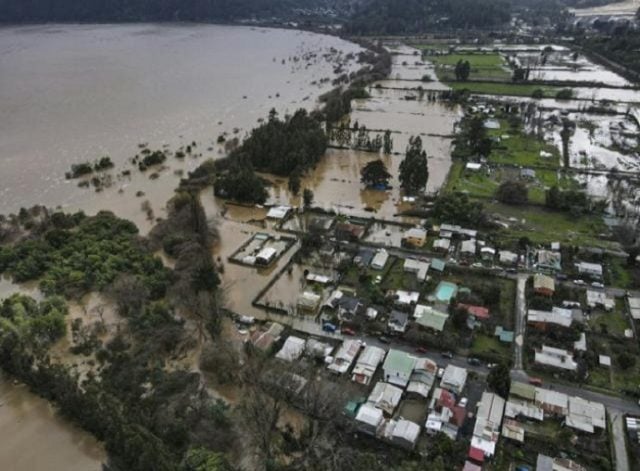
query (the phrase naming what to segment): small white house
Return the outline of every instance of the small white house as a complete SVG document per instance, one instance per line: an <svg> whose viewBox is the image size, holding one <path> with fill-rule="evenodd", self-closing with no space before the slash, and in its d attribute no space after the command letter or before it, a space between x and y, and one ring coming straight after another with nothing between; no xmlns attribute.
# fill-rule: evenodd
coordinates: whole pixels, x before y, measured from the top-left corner
<svg viewBox="0 0 640 471"><path fill-rule="evenodd" d="M388 252L384 249L379 249L376 253L371 262L371 268L377 270L383 270L387 263L389 256Z"/></svg>

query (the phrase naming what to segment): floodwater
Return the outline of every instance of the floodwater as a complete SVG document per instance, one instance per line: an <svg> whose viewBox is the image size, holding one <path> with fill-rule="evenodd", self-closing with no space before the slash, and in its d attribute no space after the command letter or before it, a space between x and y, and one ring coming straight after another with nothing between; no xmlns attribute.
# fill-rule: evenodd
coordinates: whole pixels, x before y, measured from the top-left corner
<svg viewBox="0 0 640 471"><path fill-rule="evenodd" d="M47 401L29 392L25 385L13 385L9 379L0 374L0 469L15 471L49 471L53 470L76 471L98 471L102 469L102 464L106 459L106 454L101 444L91 436L57 415L55 411Z"/></svg>
<svg viewBox="0 0 640 471"><path fill-rule="evenodd" d="M623 0L623 1L611 3L606 5L588 8L574 9L569 10L578 17L599 16L625 16L633 17L640 6L640 0Z"/></svg>
<svg viewBox="0 0 640 471"><path fill-rule="evenodd" d="M221 133L241 137L274 107L282 114L303 107L316 107L316 97L331 88L330 81L320 84L320 80L334 77L334 65L345 62L347 72L359 68L354 59L344 56L361 48L334 37L289 30L204 25L56 25L0 28L0 67L2 74L0 85L0 162L3 170L0 176L1 213L13 212L23 206L43 203L91 212L106 208L135 221L145 232L152 224L141 207L144 200L151 202L155 217L160 216L178 181L175 170L187 171L197 166L202 158L219 156L222 148L214 143ZM64 175L73 163L92 161L103 155L110 155L119 170L132 169L132 178L115 179L113 187L100 193L76 187L77 182L65 180ZM177 149L192 142L197 141L196 157L187 157L183 162L170 156L158 180L150 180L151 171L141 175L127 160L140 151L138 144L149 143L149 149ZM146 193L141 198L134 195L139 191Z"/></svg>

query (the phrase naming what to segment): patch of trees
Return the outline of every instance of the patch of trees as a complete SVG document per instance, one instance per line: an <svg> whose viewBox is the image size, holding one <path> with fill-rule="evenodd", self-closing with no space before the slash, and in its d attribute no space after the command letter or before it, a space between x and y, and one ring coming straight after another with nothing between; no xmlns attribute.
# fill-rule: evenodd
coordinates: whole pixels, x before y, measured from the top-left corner
<svg viewBox="0 0 640 471"><path fill-rule="evenodd" d="M149 167L162 164L166 161L167 157L164 151L160 150L151 151L148 149L144 149L141 157L136 157L133 162L137 164L140 171L146 171Z"/></svg>
<svg viewBox="0 0 640 471"><path fill-rule="evenodd" d="M219 172L215 180L214 187L215 196L239 202L254 204L262 204L266 201L268 194L265 181L255 173L253 166L244 158L236 158L230 157L227 162L219 165Z"/></svg>
<svg viewBox="0 0 640 471"><path fill-rule="evenodd" d="M401 186L407 194L412 195L419 194L425 190L429 175L426 152L422 147L422 139L418 136L412 136L409 141L409 145L404 158L399 167L399 178Z"/></svg>
<svg viewBox="0 0 640 471"><path fill-rule="evenodd" d="M461 120L459 131L454 139L454 149L452 154L454 158L466 160L471 157L488 157L492 150L493 144L484 125L485 119L482 115L478 114L467 115Z"/></svg>
<svg viewBox="0 0 640 471"><path fill-rule="evenodd" d="M453 28L468 29L481 29L498 27L508 23L511 17L511 3L507 0L390 0L372 0L361 5L345 26L345 31L350 34L363 35L390 34L406 34Z"/></svg>
<svg viewBox="0 0 640 471"><path fill-rule="evenodd" d="M524 205L528 203L528 189L526 184L520 181L510 180L501 183L496 192L496 197L500 202L511 205Z"/></svg>
<svg viewBox="0 0 640 471"><path fill-rule="evenodd" d="M77 164L72 164L70 171L65 173L65 177L68 179L74 179L91 174L94 172L107 170L113 168L114 164L109 156L104 156L92 163L88 162L84 162Z"/></svg>
<svg viewBox="0 0 640 471"><path fill-rule="evenodd" d="M103 211L92 217L52 217L46 224L42 224L38 234L10 246L0 246L0 272L8 272L16 282L39 280L41 290L48 295L56 294L71 297L79 297L92 290L104 290L120 273L129 273L139 278L154 298L163 297L171 280L171 273L163 266L162 262L143 246L134 223L117 218L112 212Z"/></svg>
<svg viewBox="0 0 640 471"><path fill-rule="evenodd" d="M448 193L440 196L435 200L431 215L438 221L446 223L464 225L474 227L480 226L486 222L486 217L483 206L481 203L469 199L468 195L461 193Z"/></svg>
<svg viewBox="0 0 640 471"><path fill-rule="evenodd" d="M463 61L461 58L456 64L454 69L454 73L456 81L465 81L469 78L471 70L470 61Z"/></svg>
<svg viewBox="0 0 640 471"><path fill-rule="evenodd" d="M361 169L361 182L365 184L368 187L386 189L391 175L387 170L386 166L382 160L378 159L368 163Z"/></svg>
<svg viewBox="0 0 640 471"><path fill-rule="evenodd" d="M575 214L581 214L590 211L591 207L591 201L587 194L583 191L575 190L560 190L558 186L555 185L545 192L545 206L551 209L562 211L570 211Z"/></svg>

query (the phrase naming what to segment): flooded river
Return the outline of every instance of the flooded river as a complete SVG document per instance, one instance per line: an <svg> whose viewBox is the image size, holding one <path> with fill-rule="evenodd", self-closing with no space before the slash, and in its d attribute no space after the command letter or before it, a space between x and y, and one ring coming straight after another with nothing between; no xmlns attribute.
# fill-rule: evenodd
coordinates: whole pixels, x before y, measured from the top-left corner
<svg viewBox="0 0 640 471"><path fill-rule="evenodd" d="M98 471L102 469L101 463L107 458L103 446L91 436L58 416L47 401L29 392L25 385L13 385L9 379L0 374L0 469L10 471Z"/></svg>

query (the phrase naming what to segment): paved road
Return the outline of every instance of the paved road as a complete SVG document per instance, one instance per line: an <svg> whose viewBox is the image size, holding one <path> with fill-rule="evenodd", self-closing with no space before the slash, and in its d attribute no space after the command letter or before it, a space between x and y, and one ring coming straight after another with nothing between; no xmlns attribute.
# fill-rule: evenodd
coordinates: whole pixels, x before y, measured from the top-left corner
<svg viewBox="0 0 640 471"><path fill-rule="evenodd" d="M513 369L517 371L523 371L523 348L526 324L526 302L525 295L526 285L529 275L520 273L517 278L517 284L515 310L515 322L514 355L514 364Z"/></svg>
<svg viewBox="0 0 640 471"><path fill-rule="evenodd" d="M610 413L612 436L614 447L616 471L629 471L629 465L625 439L624 422L624 418L623 414L617 412L615 413Z"/></svg>

